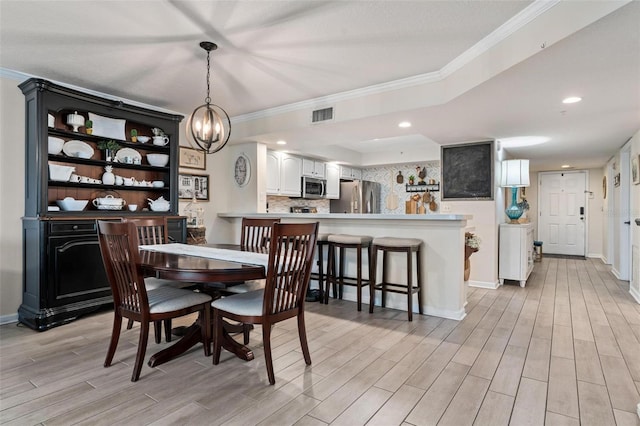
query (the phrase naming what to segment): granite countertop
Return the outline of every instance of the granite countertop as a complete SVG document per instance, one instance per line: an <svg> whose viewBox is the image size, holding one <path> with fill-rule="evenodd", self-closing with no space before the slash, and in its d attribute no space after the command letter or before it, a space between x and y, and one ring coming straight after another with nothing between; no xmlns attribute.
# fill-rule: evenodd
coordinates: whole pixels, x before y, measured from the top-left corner
<svg viewBox="0 0 640 426"><path fill-rule="evenodd" d="M218 216L224 218L258 217L261 218L302 218L307 219L311 218L320 219L336 219L340 220L349 219L382 220L419 221L454 221L469 220L473 218L473 215L453 214L361 214L339 213L248 213L246 212L242 213L230 212L228 213L219 213Z"/></svg>

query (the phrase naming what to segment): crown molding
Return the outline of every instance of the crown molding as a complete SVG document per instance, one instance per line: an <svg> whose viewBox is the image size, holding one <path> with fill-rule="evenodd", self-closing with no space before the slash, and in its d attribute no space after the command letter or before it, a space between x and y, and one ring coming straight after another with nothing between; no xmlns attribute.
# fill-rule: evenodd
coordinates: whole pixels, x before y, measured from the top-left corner
<svg viewBox="0 0 640 426"><path fill-rule="evenodd" d="M305 109L315 109L333 106L339 102L365 96L432 83L439 82L462 68L473 60L477 58L527 24L558 4L561 0L535 0L535 1L477 43L437 71L422 74L334 94L262 110L232 117L232 123L240 123Z"/></svg>

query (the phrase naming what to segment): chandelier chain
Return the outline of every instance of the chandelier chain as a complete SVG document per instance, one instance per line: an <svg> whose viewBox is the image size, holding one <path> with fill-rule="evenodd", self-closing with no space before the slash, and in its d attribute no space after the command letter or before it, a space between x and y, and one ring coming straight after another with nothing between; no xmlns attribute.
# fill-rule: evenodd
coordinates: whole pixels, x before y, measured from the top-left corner
<svg viewBox="0 0 640 426"><path fill-rule="evenodd" d="M205 98L205 102L206 104L210 104L211 100L210 95L210 51L207 51L207 97Z"/></svg>

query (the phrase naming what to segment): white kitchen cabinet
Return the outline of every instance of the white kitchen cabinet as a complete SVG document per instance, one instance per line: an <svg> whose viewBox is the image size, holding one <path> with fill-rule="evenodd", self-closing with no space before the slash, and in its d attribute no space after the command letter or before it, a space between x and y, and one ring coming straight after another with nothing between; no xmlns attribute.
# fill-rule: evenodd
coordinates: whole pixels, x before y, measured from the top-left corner
<svg viewBox="0 0 640 426"><path fill-rule="evenodd" d="M533 268L533 228L531 224L506 224L500 224L499 231L499 276L500 284L503 284L505 279L520 281L520 287L524 287L529 276Z"/></svg>
<svg viewBox="0 0 640 426"><path fill-rule="evenodd" d="M358 180L362 179L362 171L359 169L351 167L345 166L340 166L340 178L343 179L358 179Z"/></svg>
<svg viewBox="0 0 640 426"><path fill-rule="evenodd" d="M301 197L301 185L302 159L288 154L274 151L267 151L267 188L266 190L268 195L294 196Z"/></svg>
<svg viewBox="0 0 640 426"><path fill-rule="evenodd" d="M325 163L321 161L311 160L313 159L302 158L302 176L312 177L320 179L325 179Z"/></svg>
<svg viewBox="0 0 640 426"><path fill-rule="evenodd" d="M326 199L340 199L340 166L334 163L326 163Z"/></svg>

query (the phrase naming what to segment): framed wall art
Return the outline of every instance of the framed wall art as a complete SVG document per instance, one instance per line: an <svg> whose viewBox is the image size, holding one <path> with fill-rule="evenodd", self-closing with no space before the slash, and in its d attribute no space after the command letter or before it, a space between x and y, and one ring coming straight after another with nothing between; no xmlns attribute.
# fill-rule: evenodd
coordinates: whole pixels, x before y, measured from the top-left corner
<svg viewBox="0 0 640 426"><path fill-rule="evenodd" d="M640 171L639 166L640 160L640 156L634 156L632 159L631 164L631 168L632 182L635 184L640 184Z"/></svg>
<svg viewBox="0 0 640 426"><path fill-rule="evenodd" d="M619 187L620 185L620 173L616 173L618 174L614 175L614 187Z"/></svg>
<svg viewBox="0 0 640 426"><path fill-rule="evenodd" d="M204 152L194 149L186 147L180 146L179 149L179 167L182 167L195 169L206 170L206 155Z"/></svg>
<svg viewBox="0 0 640 426"><path fill-rule="evenodd" d="M191 200L195 196L195 200L208 201L209 199L209 175L181 174L178 175L178 195L179 199L187 199Z"/></svg>
<svg viewBox="0 0 640 426"><path fill-rule="evenodd" d="M442 200L493 200L494 196L494 141L484 141L480 142L452 145L445 145L441 147L441 178Z"/></svg>

